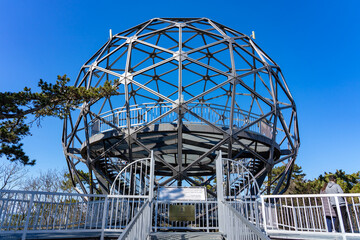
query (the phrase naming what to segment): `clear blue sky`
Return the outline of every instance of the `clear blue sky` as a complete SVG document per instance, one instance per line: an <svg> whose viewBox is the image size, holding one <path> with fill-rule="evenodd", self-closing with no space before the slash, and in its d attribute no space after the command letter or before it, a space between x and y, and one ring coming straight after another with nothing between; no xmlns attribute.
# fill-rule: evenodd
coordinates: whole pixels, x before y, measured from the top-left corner
<svg viewBox="0 0 360 240"><path fill-rule="evenodd" d="M249 35L253 29L256 33L256 41L281 67L297 105L300 129L301 145L297 163L302 167L308 178L312 179L322 173L342 169L349 173L360 170L359 146L360 124L360 77L359 73L360 37L360 1L242 1L238 0L220 1L187 1L102 1L36 0L30 1L0 0L0 91L19 91L25 86L35 87L40 78L53 83L58 75L67 74L73 81L82 65L101 46L107 41L109 28L117 33L154 17L206 17ZM24 139L25 150L33 158L37 159L37 165L30 170L34 173L51 168L64 168L66 164L62 151L61 143L62 121L50 118L43 121L41 128L32 128L33 136Z"/></svg>

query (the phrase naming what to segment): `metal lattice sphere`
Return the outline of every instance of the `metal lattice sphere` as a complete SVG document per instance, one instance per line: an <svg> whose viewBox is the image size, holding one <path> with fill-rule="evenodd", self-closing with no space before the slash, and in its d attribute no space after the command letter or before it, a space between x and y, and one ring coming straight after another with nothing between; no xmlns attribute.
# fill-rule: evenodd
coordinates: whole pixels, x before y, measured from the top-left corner
<svg viewBox="0 0 360 240"><path fill-rule="evenodd" d="M64 152L74 181L87 190L80 182L87 170L90 174L91 187L107 193L119 170L127 164L137 159L147 157L152 149L156 158L155 172L157 184L162 185L178 184L203 185L214 184L215 172L215 157L221 151L224 157L240 161L251 171L261 186L274 166L286 166L284 172L273 180L271 191L277 193L286 188L299 147L299 139L296 106L279 67L249 36L206 18L155 18L113 36L83 65L74 86L90 88L100 86L110 80L118 93L110 97L84 103L65 120L63 139Z"/></svg>

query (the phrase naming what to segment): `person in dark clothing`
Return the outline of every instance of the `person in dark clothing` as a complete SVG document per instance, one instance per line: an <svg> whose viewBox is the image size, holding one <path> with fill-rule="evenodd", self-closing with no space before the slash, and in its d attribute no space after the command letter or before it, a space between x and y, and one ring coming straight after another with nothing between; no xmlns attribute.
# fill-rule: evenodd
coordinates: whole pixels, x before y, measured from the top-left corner
<svg viewBox="0 0 360 240"><path fill-rule="evenodd" d="M337 217L336 211L334 209L331 205L330 200L328 197L321 197L322 206L323 208L324 214L326 218L326 221L328 232L332 232L335 229ZM327 186L328 183L325 183L322 188L320 192L320 194L324 194L326 193L325 190Z"/></svg>
<svg viewBox="0 0 360 240"><path fill-rule="evenodd" d="M345 230L346 232L350 232L350 227L348 219L348 215L347 212L345 199L342 197L338 197L338 201L340 209L341 215L344 225ZM336 179L335 176L331 175L330 177L329 175L329 182L326 187L325 192L328 194L339 194L344 193L340 186L336 183ZM333 208L334 208L335 212L337 212L335 197L330 197L330 201ZM337 231L341 231L339 224L339 216L336 220L335 224L335 228Z"/></svg>

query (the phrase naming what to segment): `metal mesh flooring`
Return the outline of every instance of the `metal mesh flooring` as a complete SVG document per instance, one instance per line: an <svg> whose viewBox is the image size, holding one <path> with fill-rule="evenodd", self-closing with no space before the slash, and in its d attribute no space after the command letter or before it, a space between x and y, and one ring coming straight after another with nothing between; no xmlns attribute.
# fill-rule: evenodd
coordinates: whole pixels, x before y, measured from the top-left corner
<svg viewBox="0 0 360 240"><path fill-rule="evenodd" d="M170 232L162 233L164 232L160 233L153 233L150 235L150 239L153 240L201 240L224 240L223 236L219 233L198 233L186 232L182 233L176 232Z"/></svg>

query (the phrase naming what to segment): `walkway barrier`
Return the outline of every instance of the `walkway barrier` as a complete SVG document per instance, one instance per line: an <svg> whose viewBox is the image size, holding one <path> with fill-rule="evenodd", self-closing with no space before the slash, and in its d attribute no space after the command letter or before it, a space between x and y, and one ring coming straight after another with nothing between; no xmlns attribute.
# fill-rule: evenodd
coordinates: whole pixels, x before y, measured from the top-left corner
<svg viewBox="0 0 360 240"><path fill-rule="evenodd" d="M259 188L256 180L249 170L238 161L234 161L230 159L221 158L221 151L216 160L216 171L217 179L221 184L217 183L217 200L219 208L219 229L229 240L262 239L270 239L261 231L262 224L261 205L259 201Z"/></svg>
<svg viewBox="0 0 360 240"><path fill-rule="evenodd" d="M143 239L146 240L151 231L151 221L148 220L152 218L152 211L151 213L152 206L152 202L150 202L147 199L145 203L142 207L138 213L135 218L132 219L128 226L122 233L118 239L121 240L126 240L124 239L132 240L139 239L139 240Z"/></svg>
<svg viewBox="0 0 360 240"><path fill-rule="evenodd" d="M118 233L124 231L136 217L140 211L146 204L148 200L147 198L130 198L122 196L116 196L108 195L106 201L107 199L107 205L105 205L103 219L104 226L103 231L104 233L109 232L113 232Z"/></svg>
<svg viewBox="0 0 360 240"><path fill-rule="evenodd" d="M39 192L0 190L0 230L2 236L15 233L22 234L22 238L25 239L27 233L31 233L60 232L64 233L73 232L101 232L109 230L112 231L121 231L133 217L141 206L141 202L132 201L119 196L94 195L86 194L60 193ZM122 222L120 220L114 221L113 215L119 214L121 208L123 213Z"/></svg>
<svg viewBox="0 0 360 240"><path fill-rule="evenodd" d="M61 193L39 192L3 190L0 191L0 227L1 235L18 234L22 234L22 239L25 239L27 234L34 234L51 233L64 234L78 232L92 232L101 234L101 239L103 239L107 233L118 235L122 232L127 231L130 235L132 226L138 227L136 220L142 214L149 214L148 206L153 197L153 193L154 171L153 167L154 163L153 155L151 152L151 158L140 159L130 164L119 173L111 189L111 195L99 195L67 193ZM151 224L151 216L147 219L149 227Z"/></svg>
<svg viewBox="0 0 360 240"><path fill-rule="evenodd" d="M223 201L219 203L219 209L220 217L219 221L226 224L222 224L221 231L226 237L227 240L245 240L249 239L256 240L270 240L260 229L250 222L227 202Z"/></svg>
<svg viewBox="0 0 360 240"><path fill-rule="evenodd" d="M264 221L264 228L268 234L273 235L286 233L287 234L296 233L328 236L334 236L334 234L345 239L355 237L360 238L360 202L360 194L310 194L308 195L279 195L261 196L263 217ZM331 216L327 218L325 214L325 207L332 206L335 211L334 220L337 218L339 225L337 226L336 221L332 221L330 219ZM329 233L329 227L338 230L333 232ZM341 199L345 201L344 205L341 204ZM327 221L329 221L329 226L327 225Z"/></svg>
<svg viewBox="0 0 360 240"><path fill-rule="evenodd" d="M261 214L261 210L262 206L261 205L261 201L260 197L253 197L249 196L248 198L240 199L234 199L231 201L226 202L242 216L255 226L260 229L263 229L263 219Z"/></svg>
<svg viewBox="0 0 360 240"><path fill-rule="evenodd" d="M167 103L143 103L145 104L133 105L129 108L130 124L131 127L143 126L152 121L160 117L157 123L172 123L177 121L178 116L173 109L177 106ZM195 115L186 112L183 119L184 123L193 124L207 124L199 118L194 116L196 115L204 119L217 126L228 127L230 124L231 109L227 106L205 103L188 103L187 108ZM114 129L114 127L125 128L127 127L127 110L124 106L101 114L98 119L95 119L90 123L91 135L105 132ZM250 124L247 130L259 133L270 138L272 137L272 126L265 121L261 121L255 124L251 124L260 118L260 115L255 114L236 107L233 114L233 124L239 128Z"/></svg>
<svg viewBox="0 0 360 240"><path fill-rule="evenodd" d="M156 201L154 211L154 224L153 228L155 232L159 231L168 230L193 230L211 232L219 230L218 213L218 206L217 201L213 200L214 201ZM170 219L169 212L170 206L174 205L178 205L185 206L187 205L194 206L195 212L194 220L190 221L173 221Z"/></svg>

